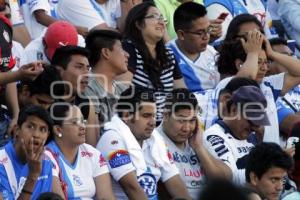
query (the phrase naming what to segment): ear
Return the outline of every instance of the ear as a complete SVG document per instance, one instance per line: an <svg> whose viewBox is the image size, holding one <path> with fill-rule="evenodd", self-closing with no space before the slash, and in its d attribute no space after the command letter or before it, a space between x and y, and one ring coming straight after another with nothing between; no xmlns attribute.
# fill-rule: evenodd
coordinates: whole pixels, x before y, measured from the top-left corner
<svg viewBox="0 0 300 200"><path fill-rule="evenodd" d="M102 48L101 51L101 55L100 56L106 60L110 59L110 53L111 51L107 48Z"/></svg>
<svg viewBox="0 0 300 200"><path fill-rule="evenodd" d="M231 98L231 93L230 95L227 91L226 93L220 95L219 98L219 104L221 104L226 105L227 101Z"/></svg>
<svg viewBox="0 0 300 200"><path fill-rule="evenodd" d="M258 182L258 178L254 172L250 172L249 177L250 175L250 183L255 186L257 186Z"/></svg>
<svg viewBox="0 0 300 200"><path fill-rule="evenodd" d="M140 30L145 26L140 23L136 22L135 21L135 25L137 28L138 29Z"/></svg>
<svg viewBox="0 0 300 200"><path fill-rule="evenodd" d="M131 119L132 118L130 113L128 111L124 111L122 114L122 120L126 123L128 123Z"/></svg>
<svg viewBox="0 0 300 200"><path fill-rule="evenodd" d="M28 98L30 95L29 86L27 85L23 85L19 93L22 97L24 97Z"/></svg>
<svg viewBox="0 0 300 200"><path fill-rule="evenodd" d="M235 66L237 70L238 71L239 71L243 64L242 60L238 59L236 59L235 62Z"/></svg>
<svg viewBox="0 0 300 200"><path fill-rule="evenodd" d="M14 131L14 136L13 136L15 141L17 141L19 139L20 129L19 125L16 125L16 127Z"/></svg>
<svg viewBox="0 0 300 200"><path fill-rule="evenodd" d="M177 32L177 38L180 40L184 40L184 31L182 30L177 30L176 34Z"/></svg>
<svg viewBox="0 0 300 200"><path fill-rule="evenodd" d="M58 137L58 134L62 132L62 130L61 126L57 125L54 125L53 128L54 135Z"/></svg>

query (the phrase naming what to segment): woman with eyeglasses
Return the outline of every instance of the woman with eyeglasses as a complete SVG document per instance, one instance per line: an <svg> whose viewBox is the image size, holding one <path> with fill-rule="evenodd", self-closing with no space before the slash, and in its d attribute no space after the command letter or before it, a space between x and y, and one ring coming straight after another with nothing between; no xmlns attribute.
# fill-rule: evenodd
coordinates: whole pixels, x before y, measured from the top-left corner
<svg viewBox="0 0 300 200"><path fill-rule="evenodd" d="M80 110L77 106L66 103L60 103L56 103L51 106L50 111L51 116L54 122L52 140L47 146L47 153L51 159L55 167L54 167L58 172L64 194L66 199L95 199L115 199L112 190L110 174L109 174L105 159L99 151L90 145L85 143L86 123Z"/></svg>
<svg viewBox="0 0 300 200"><path fill-rule="evenodd" d="M124 32L125 39L123 45L124 50L129 53L128 66L128 71L126 75L122 77L124 79L133 83L133 85L149 88L155 91L157 110L157 124L159 124L164 116L162 115L166 95L173 90L173 88L185 87L180 70L178 66L172 51L166 47L163 38L164 34L166 30L164 18L160 12L153 3L145 2L132 8L128 14Z"/></svg>

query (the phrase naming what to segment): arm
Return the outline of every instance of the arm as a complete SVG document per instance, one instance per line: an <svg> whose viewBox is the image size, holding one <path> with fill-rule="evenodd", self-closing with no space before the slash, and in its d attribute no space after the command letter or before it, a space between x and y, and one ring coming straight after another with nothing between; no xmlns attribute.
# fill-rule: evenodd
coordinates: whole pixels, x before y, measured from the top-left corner
<svg viewBox="0 0 300 200"><path fill-rule="evenodd" d="M88 124L87 123L86 136L86 143L87 143L95 147L97 144L99 137L99 131L100 133L98 118L96 115L94 106L90 104L89 107L89 116L87 120Z"/></svg>
<svg viewBox="0 0 300 200"><path fill-rule="evenodd" d="M25 25L23 24L21 25L13 26L13 40L14 40L21 43L24 48L30 43L31 39L30 35Z"/></svg>
<svg viewBox="0 0 300 200"><path fill-rule="evenodd" d="M40 9L33 11L33 14L37 22L47 27L56 21L56 19L47 14L45 10Z"/></svg>
<svg viewBox="0 0 300 200"><path fill-rule="evenodd" d="M119 181L119 183L130 200L146 200L148 199L146 195L141 187L138 182L135 171L131 172L122 177Z"/></svg>
<svg viewBox="0 0 300 200"><path fill-rule="evenodd" d="M250 78L254 80L256 78L258 70L258 56L261 50L262 44L264 38L262 34L257 30L253 30L255 31L250 31L246 37L247 37L247 41L246 42L244 38L240 38L244 49L247 54L247 57L244 63L240 63L242 67L238 66L239 68L237 75L235 76Z"/></svg>
<svg viewBox="0 0 300 200"><path fill-rule="evenodd" d="M64 196L64 194L62 190L59 178L55 176L53 176L52 185L52 192L53 192L59 195L64 199L65 199Z"/></svg>
<svg viewBox="0 0 300 200"><path fill-rule="evenodd" d="M124 30L126 18L130 9L136 5L140 3L142 3L142 1L140 0L135 0L137 1L131 0L120 0L121 10L121 15L117 20L117 26L118 30L122 33Z"/></svg>
<svg viewBox="0 0 300 200"><path fill-rule="evenodd" d="M166 187L167 190L173 198L174 199L187 199L185 200L191 199L191 198L188 193L188 191L179 175L178 174L165 181L164 183Z"/></svg>
<svg viewBox="0 0 300 200"><path fill-rule="evenodd" d="M18 97L17 93L16 82L7 84L6 89L6 101L9 109L12 114L12 119L9 126L8 132L9 136L13 130L14 127L17 123L19 111Z"/></svg>
<svg viewBox="0 0 300 200"><path fill-rule="evenodd" d="M95 179L96 191L96 196L98 200L115 200L114 193L113 195L112 187L111 178L109 173L107 173L96 177Z"/></svg>
<svg viewBox="0 0 300 200"><path fill-rule="evenodd" d="M221 161L213 157L203 145L203 134L200 128L199 128L197 132L190 138L189 139L189 143L194 150L204 170L206 175L208 178L215 177L220 177L230 179L232 178L232 173L230 168Z"/></svg>
<svg viewBox="0 0 300 200"><path fill-rule="evenodd" d="M273 51L269 42L265 37L264 41L266 45L266 51L268 58L269 58L277 62L286 68L287 72L285 75L284 80L283 89L282 87L281 94L282 96L286 94L289 90L299 84L300 84L300 60L299 60L296 58L277 52Z"/></svg>
<svg viewBox="0 0 300 200"><path fill-rule="evenodd" d="M174 87L173 85L174 90L176 88L187 88L184 82L183 78L178 79L173 81Z"/></svg>

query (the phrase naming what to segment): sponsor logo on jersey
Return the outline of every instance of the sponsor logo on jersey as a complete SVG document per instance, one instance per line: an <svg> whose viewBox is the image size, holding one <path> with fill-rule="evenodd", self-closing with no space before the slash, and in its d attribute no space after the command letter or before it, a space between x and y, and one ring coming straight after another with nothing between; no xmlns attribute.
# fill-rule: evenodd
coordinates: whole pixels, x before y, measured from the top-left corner
<svg viewBox="0 0 300 200"><path fill-rule="evenodd" d="M100 153L99 159L99 163L100 167L102 167L106 165L106 161L103 155L101 154Z"/></svg>
<svg viewBox="0 0 300 200"><path fill-rule="evenodd" d="M74 185L79 186L81 186L83 184L79 176L75 175L73 175L73 179Z"/></svg>
<svg viewBox="0 0 300 200"><path fill-rule="evenodd" d="M112 143L110 144L114 145L118 144L118 141L116 140L114 140L110 142Z"/></svg>
<svg viewBox="0 0 300 200"><path fill-rule="evenodd" d="M108 156L109 164L111 167L112 168L116 168L127 164L131 162L130 157L128 153L128 151L124 150L118 150L112 153Z"/></svg>
<svg viewBox="0 0 300 200"><path fill-rule="evenodd" d="M224 139L221 137L217 135L210 135L207 137L207 141L210 142L212 146L214 146L220 144L224 144Z"/></svg>
<svg viewBox="0 0 300 200"><path fill-rule="evenodd" d="M82 151L81 153L81 157L92 157L93 155L93 153L85 151Z"/></svg>

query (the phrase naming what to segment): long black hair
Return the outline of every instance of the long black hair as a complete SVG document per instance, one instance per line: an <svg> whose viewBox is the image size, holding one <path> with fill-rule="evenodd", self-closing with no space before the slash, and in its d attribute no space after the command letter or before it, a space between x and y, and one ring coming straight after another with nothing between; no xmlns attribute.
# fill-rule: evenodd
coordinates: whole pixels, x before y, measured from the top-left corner
<svg viewBox="0 0 300 200"><path fill-rule="evenodd" d="M161 88L162 84L160 80L160 75L163 70L168 66L167 63L168 58L167 51L163 38L157 42L155 50L156 52L156 58L153 58L145 42L140 29L137 27L144 27L145 23L144 19L150 7L156 7L154 3L150 2L145 2L135 6L130 10L126 19L126 23L124 32L124 36L126 40L130 40L137 49L141 55L143 59L145 73L149 76L149 80L153 83L154 88Z"/></svg>

